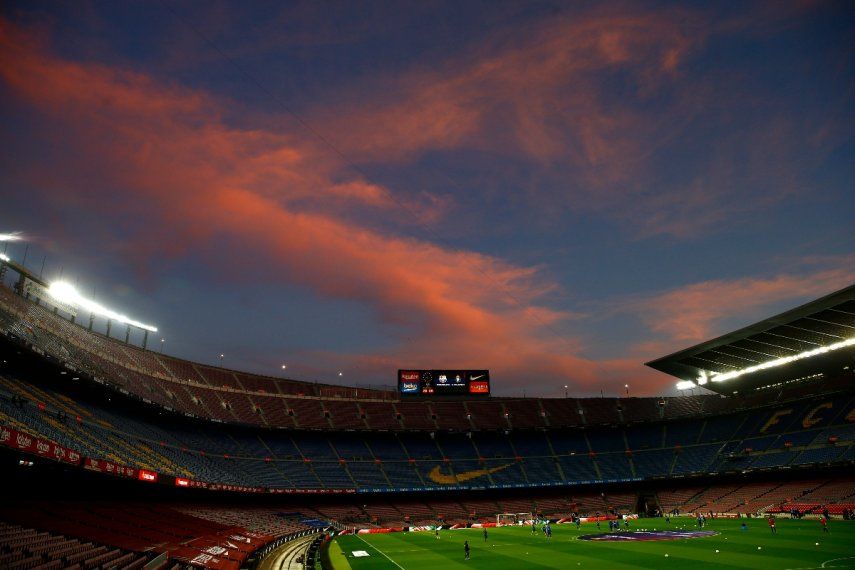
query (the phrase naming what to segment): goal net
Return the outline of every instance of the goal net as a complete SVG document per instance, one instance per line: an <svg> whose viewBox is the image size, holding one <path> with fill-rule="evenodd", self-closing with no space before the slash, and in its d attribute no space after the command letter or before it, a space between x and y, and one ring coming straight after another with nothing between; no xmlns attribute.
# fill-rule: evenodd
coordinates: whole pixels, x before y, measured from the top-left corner
<svg viewBox="0 0 855 570"><path fill-rule="evenodd" d="M497 526L517 525L521 525L528 521L533 520L533 515L529 512L527 513L501 513L496 515L496 522Z"/></svg>

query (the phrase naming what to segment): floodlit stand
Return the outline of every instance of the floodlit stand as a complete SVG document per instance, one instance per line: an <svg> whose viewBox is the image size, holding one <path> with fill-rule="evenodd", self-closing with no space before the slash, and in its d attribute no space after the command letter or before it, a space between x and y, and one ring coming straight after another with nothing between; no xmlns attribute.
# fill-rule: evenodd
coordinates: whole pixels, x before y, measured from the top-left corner
<svg viewBox="0 0 855 570"><path fill-rule="evenodd" d="M78 312L89 311L88 330L92 331L96 315L106 318L106 336L110 338L114 322L127 325L124 344L130 344L132 330L143 330L142 348L147 348L148 332L157 332L157 328L131 319L124 315L111 310L80 294L72 284L62 281L48 283L28 270L23 263L19 264L13 261L5 253L0 253L0 286L9 268L19 275L13 289L21 296L38 304L43 304L56 315L68 314L67 320L75 324Z"/></svg>

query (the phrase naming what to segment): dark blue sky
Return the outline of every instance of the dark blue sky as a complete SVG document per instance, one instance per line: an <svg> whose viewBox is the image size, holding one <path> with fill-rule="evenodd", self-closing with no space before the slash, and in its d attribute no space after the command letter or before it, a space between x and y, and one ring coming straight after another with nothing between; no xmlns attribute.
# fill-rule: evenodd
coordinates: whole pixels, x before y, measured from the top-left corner
<svg viewBox="0 0 855 570"><path fill-rule="evenodd" d="M302 3L162 2L86 3L6 2L0 13L0 197L0 231L23 231L29 240L29 266L38 269L45 255L48 278L62 272L101 301L160 327L168 352L207 362L226 352L225 365L277 374L283 362L297 378L391 385L397 367L487 367L493 371L495 393L558 395L568 383L577 394L614 393L627 382L636 394L666 392L674 381L643 367L644 362L850 284L855 274L853 174L853 9L846 2L668 3L442 2ZM24 244L9 244L11 256L21 259Z"/></svg>

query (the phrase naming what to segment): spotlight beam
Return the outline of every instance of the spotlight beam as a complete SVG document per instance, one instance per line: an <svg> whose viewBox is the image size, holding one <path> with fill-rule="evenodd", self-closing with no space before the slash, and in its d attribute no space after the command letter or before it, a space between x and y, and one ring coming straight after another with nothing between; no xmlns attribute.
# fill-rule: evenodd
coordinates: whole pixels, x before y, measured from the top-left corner
<svg viewBox="0 0 855 570"><path fill-rule="evenodd" d="M23 240L23 236L21 232L13 232L9 233L0 233L0 242L4 242L21 241Z"/></svg>
<svg viewBox="0 0 855 570"><path fill-rule="evenodd" d="M73 305L97 315L114 320L120 323L130 325L151 332L157 332L157 327L139 322L105 307L97 302L86 298L79 293L74 286L69 283L61 281L57 281L50 284L48 291L50 295L59 301Z"/></svg>

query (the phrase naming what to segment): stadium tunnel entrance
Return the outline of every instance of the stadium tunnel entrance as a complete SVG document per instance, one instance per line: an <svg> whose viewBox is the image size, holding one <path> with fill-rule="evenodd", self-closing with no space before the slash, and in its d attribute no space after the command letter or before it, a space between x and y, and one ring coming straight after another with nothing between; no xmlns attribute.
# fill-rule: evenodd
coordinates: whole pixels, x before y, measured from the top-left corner
<svg viewBox="0 0 855 570"><path fill-rule="evenodd" d="M644 490L639 492L638 498L636 504L635 511L640 516L653 517L661 514L661 510L656 492Z"/></svg>

